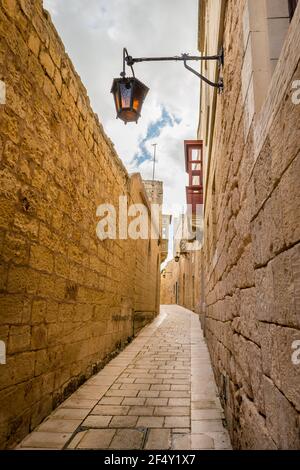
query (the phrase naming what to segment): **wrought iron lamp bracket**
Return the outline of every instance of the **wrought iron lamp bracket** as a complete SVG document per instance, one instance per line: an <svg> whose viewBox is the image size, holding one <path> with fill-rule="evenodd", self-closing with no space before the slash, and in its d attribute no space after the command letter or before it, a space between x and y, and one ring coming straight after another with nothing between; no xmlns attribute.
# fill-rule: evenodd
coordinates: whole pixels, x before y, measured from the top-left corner
<svg viewBox="0 0 300 470"><path fill-rule="evenodd" d="M155 57L135 58L129 55L126 48L123 49L123 70L120 75L125 78L126 74L125 65L130 67L134 78L135 76L133 66L136 63L142 62L159 61L183 61L185 68L191 72L210 86L217 88L219 92L222 92L224 88L223 80L221 77L217 83L213 82L195 70L186 63L189 61L217 61L219 65L219 70L223 67L224 63L224 52L223 47L220 50L219 54L212 56L191 56L185 53L180 56L168 57Z"/></svg>

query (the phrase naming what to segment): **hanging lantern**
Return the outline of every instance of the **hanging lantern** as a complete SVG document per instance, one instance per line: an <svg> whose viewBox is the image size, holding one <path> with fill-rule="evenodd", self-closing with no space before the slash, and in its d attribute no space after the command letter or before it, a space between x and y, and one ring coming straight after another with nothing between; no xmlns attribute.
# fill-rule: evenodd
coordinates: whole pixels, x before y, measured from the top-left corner
<svg viewBox="0 0 300 470"><path fill-rule="evenodd" d="M111 91L113 93L116 107L117 117L124 121L126 125L128 121L129 122L137 122L140 116L142 105L145 98L149 90L144 84L134 77L126 78L128 77L121 77L113 80Z"/></svg>

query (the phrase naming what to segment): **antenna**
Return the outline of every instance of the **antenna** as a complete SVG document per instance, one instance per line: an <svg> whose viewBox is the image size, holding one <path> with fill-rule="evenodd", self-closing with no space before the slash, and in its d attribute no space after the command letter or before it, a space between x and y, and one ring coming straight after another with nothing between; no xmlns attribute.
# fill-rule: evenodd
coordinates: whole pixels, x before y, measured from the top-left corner
<svg viewBox="0 0 300 470"><path fill-rule="evenodd" d="M153 176L152 180L154 181L155 175L155 171L156 155L156 151L157 143L153 144L150 145L152 145L154 149L153 162Z"/></svg>

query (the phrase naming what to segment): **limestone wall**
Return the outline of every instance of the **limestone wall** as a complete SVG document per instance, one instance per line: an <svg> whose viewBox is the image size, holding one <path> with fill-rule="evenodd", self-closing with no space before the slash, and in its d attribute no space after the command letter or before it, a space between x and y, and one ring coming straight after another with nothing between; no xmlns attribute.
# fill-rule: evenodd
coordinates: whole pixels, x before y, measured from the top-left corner
<svg viewBox="0 0 300 470"><path fill-rule="evenodd" d="M0 5L0 71L1 89L6 86L6 104L0 104L0 254L0 340L5 342L7 349L7 365L0 365L0 448L9 447L31 430L63 399L102 365L112 352L119 348L139 328L157 313L159 300L155 291L159 283L159 249L157 240L99 240L96 236L96 208L105 202L118 206L118 195L127 195L129 202L144 203L147 198L139 175L130 178L90 106L87 94L66 53L47 12L42 10L41 0L1 0Z"/></svg>
<svg viewBox="0 0 300 470"><path fill-rule="evenodd" d="M234 448L251 449L300 449L300 365L295 360L295 341L300 339L300 243L300 189L299 185L300 163L300 105L295 102L294 82L300 79L300 9L299 4L288 30L280 57L272 77L274 65L267 56L266 31L265 23L259 15L264 1L223 1L224 17L220 27L216 27L214 3L221 1L201 2L207 6L202 12L205 16L200 23L207 29L201 32L201 50L207 49L208 54L216 53L209 44L223 43L225 48L224 93L218 97L202 85L202 94L207 99L202 101L199 137L206 139L205 228L204 259L205 270L206 335L216 378ZM212 79L216 71L208 69ZM210 105L210 118L206 113Z"/></svg>

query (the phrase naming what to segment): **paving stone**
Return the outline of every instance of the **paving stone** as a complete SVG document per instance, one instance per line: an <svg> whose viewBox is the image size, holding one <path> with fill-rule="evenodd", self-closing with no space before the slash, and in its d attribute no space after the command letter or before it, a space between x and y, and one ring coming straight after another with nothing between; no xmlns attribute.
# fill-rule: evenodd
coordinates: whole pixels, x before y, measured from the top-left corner
<svg viewBox="0 0 300 470"><path fill-rule="evenodd" d="M124 397L136 397L138 393L138 390L108 390L105 396Z"/></svg>
<svg viewBox="0 0 300 470"><path fill-rule="evenodd" d="M66 408L58 408L58 409L54 411L51 415L51 417L53 417L65 419L84 419L89 413L89 409L81 409L77 408L72 409Z"/></svg>
<svg viewBox="0 0 300 470"><path fill-rule="evenodd" d="M145 449L150 450L165 450L170 449L171 445L171 433L169 429L150 429L148 433L147 440L145 445Z"/></svg>
<svg viewBox="0 0 300 470"><path fill-rule="evenodd" d="M167 391L160 391L159 393L159 397L166 398L164 397L171 398L188 398L190 397L190 393L186 391L174 391L171 390Z"/></svg>
<svg viewBox="0 0 300 470"><path fill-rule="evenodd" d="M190 450L191 446L191 438L190 434L180 435L182 434L176 434L172 436L172 449L177 450Z"/></svg>
<svg viewBox="0 0 300 470"><path fill-rule="evenodd" d="M221 408L221 406L217 400L207 399L201 399L197 401L193 401L191 405L192 411L193 409L197 410L210 409L215 409L220 410Z"/></svg>
<svg viewBox="0 0 300 470"><path fill-rule="evenodd" d="M85 392L89 393L93 392L96 394L100 395L104 392L109 388L109 385L98 384L94 384L88 382L81 386L80 391L84 393Z"/></svg>
<svg viewBox="0 0 300 470"><path fill-rule="evenodd" d="M188 406L189 408L191 401L190 403L190 399L186 398L170 398L168 402L168 405L171 406Z"/></svg>
<svg viewBox="0 0 300 470"><path fill-rule="evenodd" d="M111 396L104 396L106 397L101 397L103 398L99 401L99 405L120 405L124 398L123 396L119 397Z"/></svg>
<svg viewBox="0 0 300 470"><path fill-rule="evenodd" d="M205 434L192 434L191 437L191 450L210 450L214 449L214 440L210 437Z"/></svg>
<svg viewBox="0 0 300 470"><path fill-rule="evenodd" d="M163 428L164 418L162 417L144 416L140 416L137 422L137 427L154 428Z"/></svg>
<svg viewBox="0 0 300 470"><path fill-rule="evenodd" d="M75 391L74 397L78 399L79 398L93 400L99 400L106 392L109 387L105 388L102 392L99 392L99 390L95 391L92 387L87 387L83 390L80 388L76 393Z"/></svg>
<svg viewBox="0 0 300 470"><path fill-rule="evenodd" d="M70 442L67 447L67 449L76 449L77 446L82 439L86 433L88 431L82 431L80 432L79 432L74 436Z"/></svg>
<svg viewBox="0 0 300 470"><path fill-rule="evenodd" d="M161 384L163 383L163 379L159 379L153 378L154 379L144 378L137 378L136 380L135 378L135 383L138 384Z"/></svg>
<svg viewBox="0 0 300 470"><path fill-rule="evenodd" d="M138 391L145 390L149 390L150 386L150 384L138 384L134 383L132 384L125 384L121 386L120 390L131 390Z"/></svg>
<svg viewBox="0 0 300 470"><path fill-rule="evenodd" d="M191 425L192 433L195 434L205 433L208 431L214 432L219 431L219 432L224 431L224 429L223 424L221 420L200 420L196 421L192 421Z"/></svg>
<svg viewBox="0 0 300 470"><path fill-rule="evenodd" d="M132 406L130 409L128 414L130 415L141 416L153 415L154 410L154 406Z"/></svg>
<svg viewBox="0 0 300 470"><path fill-rule="evenodd" d="M171 385L161 384L153 384L152 386L151 384L150 390L154 390L165 391L170 390Z"/></svg>
<svg viewBox="0 0 300 470"><path fill-rule="evenodd" d="M112 418L112 416L111 416L91 415L87 417L82 424L82 426L92 428L103 428L108 427L109 424Z"/></svg>
<svg viewBox="0 0 300 470"><path fill-rule="evenodd" d="M186 384L187 382L187 380L185 379L167 378L169 379L161 379L163 380L163 384L168 384L172 385L177 384Z"/></svg>
<svg viewBox="0 0 300 470"><path fill-rule="evenodd" d="M147 398L146 401L146 406L167 406L168 402L168 399L166 398Z"/></svg>
<svg viewBox="0 0 300 470"><path fill-rule="evenodd" d="M232 450L232 448L228 432L225 430L221 432L206 432L205 435L206 435L213 439L214 443L214 448L217 450Z"/></svg>
<svg viewBox="0 0 300 470"><path fill-rule="evenodd" d="M135 427L137 422L138 418L137 416L114 416L111 421L110 423L110 427L115 428L130 428Z"/></svg>
<svg viewBox="0 0 300 470"><path fill-rule="evenodd" d="M134 380L136 379L128 377L125 377L121 379L119 378L116 383L117 384L127 384L134 383Z"/></svg>
<svg viewBox="0 0 300 470"><path fill-rule="evenodd" d="M71 437L72 433L45 432L35 431L27 436L21 443L21 448L27 447L34 448L59 449L62 449L67 442Z"/></svg>
<svg viewBox="0 0 300 470"><path fill-rule="evenodd" d="M182 427L190 428L190 418L186 416L173 416L171 417L169 416L165 418L165 425L163 425L167 428L180 428L178 427L184 428Z"/></svg>
<svg viewBox="0 0 300 470"><path fill-rule="evenodd" d="M190 429L188 428L173 428L172 431L172 433L185 434L186 434L190 433Z"/></svg>
<svg viewBox="0 0 300 470"><path fill-rule="evenodd" d="M111 429L89 429L85 434L77 445L76 449L107 449L109 446L116 431Z"/></svg>
<svg viewBox="0 0 300 470"><path fill-rule="evenodd" d="M221 420L223 416L223 413L220 411L216 409L203 409L201 410L192 410L192 419L195 420Z"/></svg>
<svg viewBox="0 0 300 470"><path fill-rule="evenodd" d="M176 384L174 385L175 384L171 385L171 390L178 391L189 391L190 389L190 384Z"/></svg>
<svg viewBox="0 0 300 470"><path fill-rule="evenodd" d="M122 402L122 405L138 406L142 406L145 404L146 400L146 398L140 397L137 397L133 398L124 398Z"/></svg>
<svg viewBox="0 0 300 470"><path fill-rule="evenodd" d="M189 416L190 414L190 409L189 407L171 406L168 406L164 407L156 407L154 411L154 415L159 416Z"/></svg>
<svg viewBox="0 0 300 470"><path fill-rule="evenodd" d="M91 409L97 404L98 400L96 399L91 400L89 399L73 398L69 398L58 407L60 408L64 408L77 409L75 408L84 409Z"/></svg>
<svg viewBox="0 0 300 470"><path fill-rule="evenodd" d="M68 419L63 419L52 417L50 417L37 427L37 432L45 431L48 432L71 433L73 433L80 425L82 421L81 419L74 420Z"/></svg>
<svg viewBox="0 0 300 470"><path fill-rule="evenodd" d="M141 449L144 437L144 433L139 430L127 429L117 430L117 431L109 447L111 449L123 450L127 449L131 450L136 449Z"/></svg>
<svg viewBox="0 0 300 470"><path fill-rule="evenodd" d="M120 384L115 383L111 385L110 389L113 390L119 390L121 388L121 384Z"/></svg>
<svg viewBox="0 0 300 470"><path fill-rule="evenodd" d="M158 398L161 392L154 390L150 390L148 391L141 391L138 393L138 397L153 398Z"/></svg>
<svg viewBox="0 0 300 470"><path fill-rule="evenodd" d="M98 405L92 410L91 414L94 415L127 415L129 410L129 406L117 405Z"/></svg>

